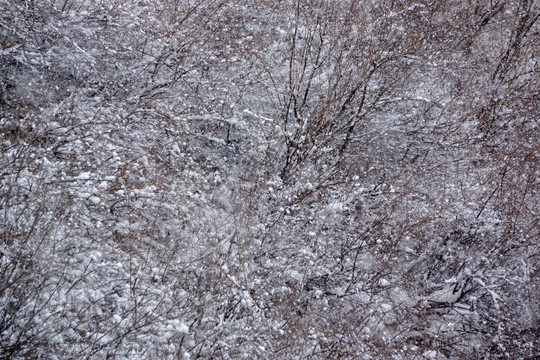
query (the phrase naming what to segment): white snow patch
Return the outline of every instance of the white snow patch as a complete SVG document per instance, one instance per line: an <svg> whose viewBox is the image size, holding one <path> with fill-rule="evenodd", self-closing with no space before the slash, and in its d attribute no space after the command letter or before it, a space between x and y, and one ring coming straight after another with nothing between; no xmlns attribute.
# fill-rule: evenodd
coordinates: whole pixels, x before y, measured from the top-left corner
<svg viewBox="0 0 540 360"><path fill-rule="evenodd" d="M300 281L303 279L303 275L298 272L294 270L289 270L288 273L289 276L295 280Z"/></svg>
<svg viewBox="0 0 540 360"><path fill-rule="evenodd" d="M92 195L88 197L88 200L91 202L96 205L100 203L101 201L102 200L98 197L94 195Z"/></svg>
<svg viewBox="0 0 540 360"><path fill-rule="evenodd" d="M180 333L184 334L188 334L189 332L189 326L179 320L173 320L173 323L176 330Z"/></svg>
<svg viewBox="0 0 540 360"><path fill-rule="evenodd" d="M341 202L335 202L328 205L327 206L327 210L331 213L335 213L342 212L344 209L345 208L343 203Z"/></svg>
<svg viewBox="0 0 540 360"><path fill-rule="evenodd" d="M455 284L447 284L444 288L434 292L428 298L430 301L438 303L447 303L452 304L458 301L462 294L461 290L456 288Z"/></svg>
<svg viewBox="0 0 540 360"><path fill-rule="evenodd" d="M76 180L89 180L93 174L90 172L84 172L75 177Z"/></svg>
<svg viewBox="0 0 540 360"><path fill-rule="evenodd" d="M439 357L439 353L437 351L433 350L426 350L422 355L424 358L429 359L438 359Z"/></svg>

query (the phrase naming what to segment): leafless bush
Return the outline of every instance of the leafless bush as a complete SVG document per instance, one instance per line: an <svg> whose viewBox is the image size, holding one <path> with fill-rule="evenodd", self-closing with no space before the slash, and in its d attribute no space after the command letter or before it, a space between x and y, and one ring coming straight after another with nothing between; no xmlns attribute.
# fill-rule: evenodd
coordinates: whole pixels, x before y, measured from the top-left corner
<svg viewBox="0 0 540 360"><path fill-rule="evenodd" d="M0 151L0 358L243 358L390 358L533 357L538 351L538 177L538 6L535 2L321 1L130 1L102 2L37 0L0 3Z"/></svg>

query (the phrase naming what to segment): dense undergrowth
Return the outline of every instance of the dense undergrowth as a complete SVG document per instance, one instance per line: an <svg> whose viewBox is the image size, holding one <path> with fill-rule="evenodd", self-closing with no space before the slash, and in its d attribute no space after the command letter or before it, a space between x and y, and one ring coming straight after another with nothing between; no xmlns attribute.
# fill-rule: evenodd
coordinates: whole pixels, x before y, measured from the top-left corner
<svg viewBox="0 0 540 360"><path fill-rule="evenodd" d="M254 1L168 1L0 0L0 358L84 359L229 358L453 359L495 358L532 359L540 353L539 91L539 3L532 1Z"/></svg>

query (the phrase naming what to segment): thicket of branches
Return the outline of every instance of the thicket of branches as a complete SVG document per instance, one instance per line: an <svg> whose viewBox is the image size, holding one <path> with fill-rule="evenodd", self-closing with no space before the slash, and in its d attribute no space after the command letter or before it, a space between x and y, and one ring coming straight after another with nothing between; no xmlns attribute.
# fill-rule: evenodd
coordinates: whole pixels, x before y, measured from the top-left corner
<svg viewBox="0 0 540 360"><path fill-rule="evenodd" d="M540 351L540 192L540 67L540 3L533 1L342 1L324 0L250 1L168 1L0 0L0 358L226 358L449 358L534 358Z"/></svg>

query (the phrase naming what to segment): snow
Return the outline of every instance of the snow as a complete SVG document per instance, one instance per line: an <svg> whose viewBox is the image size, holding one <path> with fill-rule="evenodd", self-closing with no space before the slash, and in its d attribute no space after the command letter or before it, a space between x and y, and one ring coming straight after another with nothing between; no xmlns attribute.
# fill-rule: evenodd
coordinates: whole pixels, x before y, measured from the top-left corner
<svg viewBox="0 0 540 360"><path fill-rule="evenodd" d="M101 201L102 200L98 197L94 195L92 195L88 197L88 200L94 204L95 205L99 204Z"/></svg>
<svg viewBox="0 0 540 360"><path fill-rule="evenodd" d="M434 292L428 296L428 300L439 303L447 303L452 304L456 302L460 299L462 295L462 291L460 289L456 289L456 284L451 284L447 285L442 289L438 290Z"/></svg>
<svg viewBox="0 0 540 360"><path fill-rule="evenodd" d="M27 3L0 1L0 155L0 358L114 358L123 359L228 358L322 359L336 356L377 359L496 357L505 352L519 358L533 358L538 347L535 330L538 320L538 217L536 133L538 76L529 55L538 53L538 43L531 40L538 24L523 33L515 28L535 13L511 2L501 12L489 1L473 9L455 1L448 6L416 5L409 1L389 5L384 2L306 2L298 9L293 2L170 2L158 0L108 3L37 0Z"/></svg>
<svg viewBox="0 0 540 360"><path fill-rule="evenodd" d="M435 350L427 350L421 354L426 359L431 359L436 360L434 359L439 359L443 358L441 354Z"/></svg>

